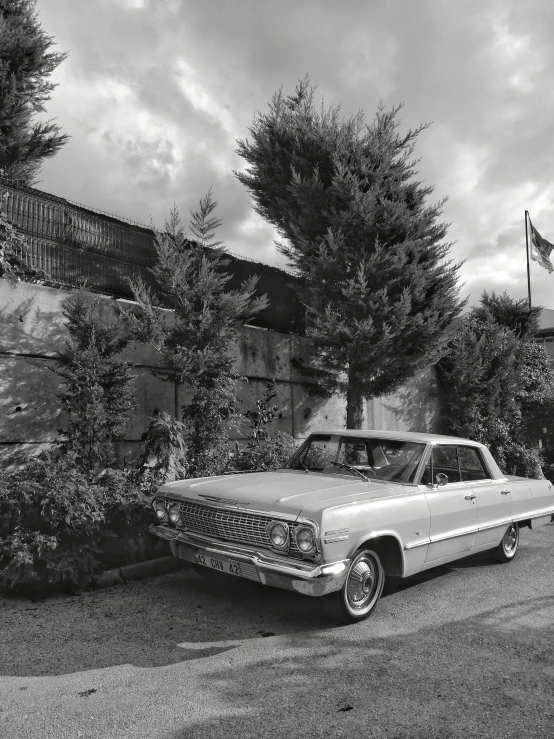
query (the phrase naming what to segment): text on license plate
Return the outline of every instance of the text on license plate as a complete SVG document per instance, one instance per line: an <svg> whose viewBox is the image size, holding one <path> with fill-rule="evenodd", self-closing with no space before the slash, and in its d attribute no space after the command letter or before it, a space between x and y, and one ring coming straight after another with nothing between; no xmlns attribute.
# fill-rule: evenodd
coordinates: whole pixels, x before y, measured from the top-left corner
<svg viewBox="0 0 554 739"><path fill-rule="evenodd" d="M204 566L226 573L240 576L241 574L240 564L212 557L195 552L194 556L197 563Z"/></svg>

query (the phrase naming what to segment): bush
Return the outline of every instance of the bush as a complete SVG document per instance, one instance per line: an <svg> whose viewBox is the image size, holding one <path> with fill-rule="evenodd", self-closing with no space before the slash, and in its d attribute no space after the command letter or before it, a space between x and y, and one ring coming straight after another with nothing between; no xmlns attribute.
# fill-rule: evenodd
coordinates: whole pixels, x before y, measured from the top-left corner
<svg viewBox="0 0 554 739"><path fill-rule="evenodd" d="M155 417L150 419L150 423L147 429L142 435L144 449L141 457L138 461L137 478L141 485L156 488L165 482L184 478L187 470L186 454L188 449L184 438L187 430L186 425L165 412L161 412Z"/></svg>
<svg viewBox="0 0 554 739"><path fill-rule="evenodd" d="M238 452L232 462L230 466L239 471L256 469L267 470L273 470L282 468L292 455L296 449L296 444L294 438L290 435L286 433L278 431L274 437L266 437L254 444L250 444L243 450Z"/></svg>
<svg viewBox="0 0 554 739"><path fill-rule="evenodd" d="M43 592L62 587L75 587L102 568L104 552L103 544L117 537L129 537L144 530L150 520L148 499L139 492L122 470L108 469L94 479L86 475L76 464L75 456L71 454L56 457L49 453L45 453L15 472L0 471L0 584L5 588L29 592Z"/></svg>
<svg viewBox="0 0 554 739"><path fill-rule="evenodd" d="M243 415L250 420L250 432L246 448L237 452L229 466L236 470L273 470L282 468L295 451L296 447L294 438L289 434L279 431L274 437L270 437L267 428L278 416L279 407L271 402L277 397L275 381L271 380L267 383L263 396L256 401L255 409L246 411Z"/></svg>

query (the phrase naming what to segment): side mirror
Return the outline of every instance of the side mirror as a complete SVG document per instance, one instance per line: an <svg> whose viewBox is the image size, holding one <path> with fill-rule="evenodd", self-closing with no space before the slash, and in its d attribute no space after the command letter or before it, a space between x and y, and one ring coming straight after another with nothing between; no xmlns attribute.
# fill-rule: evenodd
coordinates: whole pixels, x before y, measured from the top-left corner
<svg viewBox="0 0 554 739"><path fill-rule="evenodd" d="M448 482L448 477L446 474L442 473L437 473L436 476L436 483L438 487L445 486Z"/></svg>

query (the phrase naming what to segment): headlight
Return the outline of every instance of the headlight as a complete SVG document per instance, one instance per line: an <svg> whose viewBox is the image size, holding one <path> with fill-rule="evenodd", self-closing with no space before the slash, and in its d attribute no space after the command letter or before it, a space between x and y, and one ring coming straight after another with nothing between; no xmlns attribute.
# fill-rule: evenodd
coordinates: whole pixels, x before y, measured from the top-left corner
<svg viewBox="0 0 554 739"><path fill-rule="evenodd" d="M316 546L315 534L312 528L303 526L296 529L295 534L295 539L299 550L304 553L310 553L315 550Z"/></svg>
<svg viewBox="0 0 554 739"><path fill-rule="evenodd" d="M152 506L156 515L157 519L161 522L168 522L168 515L166 507L164 501L160 499L153 499Z"/></svg>
<svg viewBox="0 0 554 739"><path fill-rule="evenodd" d="M171 523L176 524L180 522L180 503L173 503L169 505L168 511L169 515L169 519Z"/></svg>
<svg viewBox="0 0 554 739"><path fill-rule="evenodd" d="M289 546L289 529L287 524L283 523L271 523L268 527L268 533L272 544L275 548L283 550L288 550Z"/></svg>

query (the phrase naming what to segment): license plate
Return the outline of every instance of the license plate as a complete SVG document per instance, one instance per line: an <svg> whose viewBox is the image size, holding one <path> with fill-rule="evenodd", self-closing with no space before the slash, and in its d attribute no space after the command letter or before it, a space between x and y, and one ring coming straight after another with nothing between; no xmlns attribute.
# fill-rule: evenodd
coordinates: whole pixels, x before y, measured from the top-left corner
<svg viewBox="0 0 554 739"><path fill-rule="evenodd" d="M194 556L196 563L224 573L241 576L241 569L238 563L213 557L199 553L195 553Z"/></svg>

